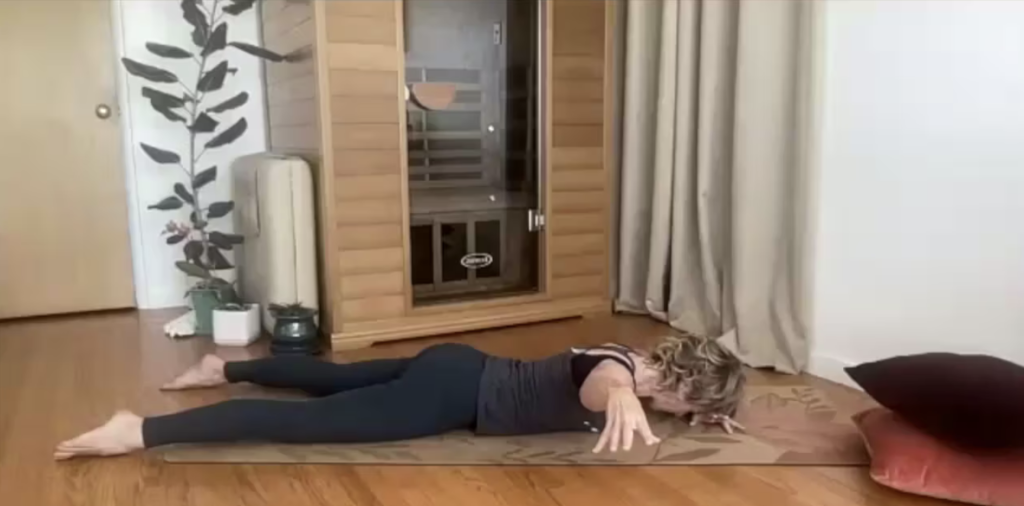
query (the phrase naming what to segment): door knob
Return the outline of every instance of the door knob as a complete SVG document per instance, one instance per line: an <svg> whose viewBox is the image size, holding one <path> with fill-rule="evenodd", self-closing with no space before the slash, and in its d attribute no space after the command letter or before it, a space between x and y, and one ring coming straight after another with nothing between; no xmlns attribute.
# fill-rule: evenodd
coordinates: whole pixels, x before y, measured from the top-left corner
<svg viewBox="0 0 1024 506"><path fill-rule="evenodd" d="M98 118L103 119L107 119L111 116L112 112L111 107L105 104L98 104L95 109L95 114Z"/></svg>

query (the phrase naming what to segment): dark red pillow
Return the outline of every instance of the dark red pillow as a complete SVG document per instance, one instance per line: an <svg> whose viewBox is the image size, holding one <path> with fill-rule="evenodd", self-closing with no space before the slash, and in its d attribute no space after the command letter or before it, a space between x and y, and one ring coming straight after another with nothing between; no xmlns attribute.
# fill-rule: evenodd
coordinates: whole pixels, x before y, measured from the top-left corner
<svg viewBox="0 0 1024 506"><path fill-rule="evenodd" d="M876 483L909 493L988 506L1024 506L1024 448L991 456L986 453L976 454L952 448L908 424L898 416L884 408L872 408L853 417L871 456L870 476Z"/></svg>
<svg viewBox="0 0 1024 506"><path fill-rule="evenodd" d="M949 353L927 353L895 357L846 368L847 374L880 404L897 413L908 422L923 431L948 443L974 449L1024 448L1024 368L1009 361L986 355L965 355Z"/></svg>

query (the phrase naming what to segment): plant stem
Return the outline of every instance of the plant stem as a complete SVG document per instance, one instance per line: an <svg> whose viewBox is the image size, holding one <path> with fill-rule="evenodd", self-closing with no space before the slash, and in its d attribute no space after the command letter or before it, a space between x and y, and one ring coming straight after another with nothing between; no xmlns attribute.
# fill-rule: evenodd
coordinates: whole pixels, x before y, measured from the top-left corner
<svg viewBox="0 0 1024 506"><path fill-rule="evenodd" d="M199 69L196 79L193 108L190 112L189 135L189 184L193 199L193 209L196 219L196 223L205 223L201 230L193 224L193 229L199 232L205 258L206 267L211 271L213 266L208 254L209 246L209 235L207 231L202 208L198 190L195 185L195 168L199 158L195 156L196 146L196 132L192 127L195 123L201 104L206 94L199 92L199 84L205 71L208 56L204 54L199 62ZM213 6L209 14L210 24L205 32L212 35L215 20L213 18L217 10L219 0L214 0ZM205 48L202 52L205 53Z"/></svg>

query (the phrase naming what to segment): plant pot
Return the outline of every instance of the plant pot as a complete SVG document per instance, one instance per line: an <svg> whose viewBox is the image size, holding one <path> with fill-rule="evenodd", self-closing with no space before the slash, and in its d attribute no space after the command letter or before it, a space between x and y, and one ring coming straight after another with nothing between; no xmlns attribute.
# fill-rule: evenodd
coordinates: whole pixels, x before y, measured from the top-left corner
<svg viewBox="0 0 1024 506"><path fill-rule="evenodd" d="M243 310L218 308L213 310L213 336L215 344L222 346L246 346L257 340L260 334L260 313L258 304L244 304Z"/></svg>
<svg viewBox="0 0 1024 506"><path fill-rule="evenodd" d="M315 319L315 312L311 310L305 314L297 315L275 315L274 331L272 337L270 349L273 355L318 355L321 351L320 335Z"/></svg>
<svg viewBox="0 0 1024 506"><path fill-rule="evenodd" d="M233 300L233 289L229 286L224 287L208 288L195 288L189 291L189 296L192 308L195 314L195 335L212 335L213 331L213 312L215 308L225 303Z"/></svg>

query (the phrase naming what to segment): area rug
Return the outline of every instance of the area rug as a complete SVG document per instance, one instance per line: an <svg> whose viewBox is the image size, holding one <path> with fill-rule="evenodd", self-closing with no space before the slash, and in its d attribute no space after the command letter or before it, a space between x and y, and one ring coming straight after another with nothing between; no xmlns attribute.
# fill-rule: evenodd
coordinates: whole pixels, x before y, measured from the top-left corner
<svg viewBox="0 0 1024 506"><path fill-rule="evenodd" d="M669 417L651 415L652 430L663 440L659 445L648 447L637 441L629 452L595 454L591 451L598 436L588 433L569 433L508 437L485 437L459 432L434 437L390 443L336 445L332 444L302 445L260 444L177 446L163 450L163 458L170 463L269 463L392 465L645 465L668 466L691 465L811 465L859 466L868 464L868 457L850 417L866 406L863 394L839 386L769 385L750 385L736 419L747 428L745 432L730 435L715 427L694 427Z"/></svg>

